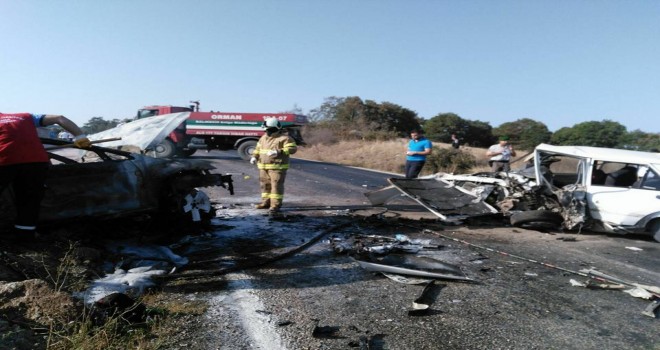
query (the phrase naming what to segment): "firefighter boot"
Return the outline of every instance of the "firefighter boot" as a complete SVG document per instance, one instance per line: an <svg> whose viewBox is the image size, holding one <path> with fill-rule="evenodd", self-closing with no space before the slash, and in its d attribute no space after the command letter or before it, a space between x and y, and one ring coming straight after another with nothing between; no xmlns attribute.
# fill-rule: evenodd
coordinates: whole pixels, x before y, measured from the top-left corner
<svg viewBox="0 0 660 350"><path fill-rule="evenodd" d="M280 199L275 199L271 200L271 203L269 211L271 213L278 213L280 210L282 204L282 200Z"/></svg>
<svg viewBox="0 0 660 350"><path fill-rule="evenodd" d="M261 203L255 205L255 208L258 209L266 209L270 208L270 200L268 199L263 199Z"/></svg>

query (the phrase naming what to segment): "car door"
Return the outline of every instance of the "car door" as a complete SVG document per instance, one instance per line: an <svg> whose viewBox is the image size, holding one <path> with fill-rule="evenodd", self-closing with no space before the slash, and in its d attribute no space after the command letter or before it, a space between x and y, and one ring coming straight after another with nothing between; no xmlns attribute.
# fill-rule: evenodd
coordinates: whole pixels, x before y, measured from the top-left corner
<svg viewBox="0 0 660 350"><path fill-rule="evenodd" d="M142 174L129 157L109 159L97 156L96 161L76 162L65 161L55 164L50 167L46 184L46 193L42 203L40 216L42 221L53 221L80 217L101 216L111 216L141 209L142 205L140 193Z"/></svg>
<svg viewBox="0 0 660 350"><path fill-rule="evenodd" d="M657 172L645 165L637 164L624 164L620 163L612 168L621 167L617 170L612 170L603 172L609 177L604 183L595 180L596 176L592 176L592 180L587 189L587 198L590 211L593 218L613 225L632 226L648 214L660 212L660 178ZM627 181L619 183L613 180L611 175L627 167L631 166L635 168L636 174L641 175L629 186ZM597 163L594 168L600 168Z"/></svg>

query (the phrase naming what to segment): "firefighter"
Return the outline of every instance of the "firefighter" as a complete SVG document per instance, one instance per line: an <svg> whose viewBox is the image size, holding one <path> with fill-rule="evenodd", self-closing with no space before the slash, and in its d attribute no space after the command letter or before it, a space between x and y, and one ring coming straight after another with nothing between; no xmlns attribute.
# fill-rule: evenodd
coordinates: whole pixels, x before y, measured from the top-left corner
<svg viewBox="0 0 660 350"><path fill-rule="evenodd" d="M283 133L280 121L273 117L265 120L262 126L266 132L259 140L250 162L252 164L257 164L259 171L261 195L261 202L255 206L258 209L269 209L270 214L276 214L280 209L282 204L284 192L284 183L287 169L289 168L289 157L298 150L295 141L285 133Z"/></svg>

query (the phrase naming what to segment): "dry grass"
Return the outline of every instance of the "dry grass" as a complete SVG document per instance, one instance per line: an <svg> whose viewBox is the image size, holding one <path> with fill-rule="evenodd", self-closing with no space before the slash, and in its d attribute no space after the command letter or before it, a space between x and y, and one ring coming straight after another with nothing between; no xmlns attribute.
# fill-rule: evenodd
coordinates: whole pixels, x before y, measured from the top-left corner
<svg viewBox="0 0 660 350"><path fill-rule="evenodd" d="M398 173L402 172L405 161L405 145L398 141L383 141L377 142L355 141L341 141L333 144L317 144L300 148L295 156L299 158L321 161L380 170Z"/></svg>
<svg viewBox="0 0 660 350"><path fill-rule="evenodd" d="M199 300L187 300L180 297L174 297L167 293L150 293L142 296L142 302L150 307L157 308L169 315L202 315L207 311L208 307L206 302Z"/></svg>
<svg viewBox="0 0 660 350"><path fill-rule="evenodd" d="M209 306L205 302L174 297L166 293L146 293L138 301L148 307L150 316L145 324L132 326L121 320L121 316L114 316L101 326L95 325L88 309L78 321L67 324L52 325L48 337L48 349L60 350L79 349L85 350L104 349L137 349L154 350L162 348L168 338L180 331L181 321L191 317L196 317L204 314Z"/></svg>
<svg viewBox="0 0 660 350"><path fill-rule="evenodd" d="M407 138L387 141L341 141L330 144L323 144L319 143L304 147L300 147L294 157L305 159L314 160L379 170L401 174L404 172L407 144ZM461 150L474 156L477 165L470 172L489 171L485 148L462 146ZM450 144L434 142L434 151L451 150ZM421 175L428 175L429 171L426 166ZM528 152L518 151L519 158L523 156Z"/></svg>

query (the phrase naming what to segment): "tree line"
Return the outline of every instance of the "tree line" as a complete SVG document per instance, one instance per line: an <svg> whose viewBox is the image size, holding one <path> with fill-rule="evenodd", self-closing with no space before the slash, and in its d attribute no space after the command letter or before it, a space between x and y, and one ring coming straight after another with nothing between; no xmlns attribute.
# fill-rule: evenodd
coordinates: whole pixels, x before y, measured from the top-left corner
<svg viewBox="0 0 660 350"><path fill-rule="evenodd" d="M320 106L309 111L310 130L327 130L323 135L323 142L330 142L343 139L384 140L407 136L411 130L422 129L428 138L434 141L447 143L451 142L451 135L455 134L462 144L477 147L486 147L496 142L498 136L507 135L520 149L532 149L540 143L548 143L556 145L577 145L627 149L645 151L656 151L660 149L660 133L650 133L639 130L628 131L625 126L617 122L609 120L583 122L551 132L544 123L530 118L525 118L503 123L496 127L485 121L465 119L454 113L440 113L429 119L423 119L414 111L391 102L378 102L371 100L363 100L358 96L340 97L326 97ZM109 129L129 120L123 119L106 120L101 117L93 117L81 127L85 133L91 134ZM300 108L296 107L292 112L301 113Z"/></svg>
<svg viewBox="0 0 660 350"><path fill-rule="evenodd" d="M660 147L660 133L650 133L639 130L628 131L625 126L617 122L609 120L583 122L551 132L544 123L528 118L519 119L493 127L486 121L465 119L454 113L440 113L429 119L425 120L419 117L416 112L391 102L377 102L370 100L363 100L358 96L344 97L333 97L326 97L322 105L309 111L312 128L325 128L333 131L338 139L359 138L367 140L386 139L396 137L406 137L411 130L422 129L430 140L451 143L451 135L455 134L463 144L478 147L486 147L496 142L498 136L507 135L520 149L532 149L540 143L548 143L556 145L576 145L628 149L644 151L657 151Z"/></svg>

